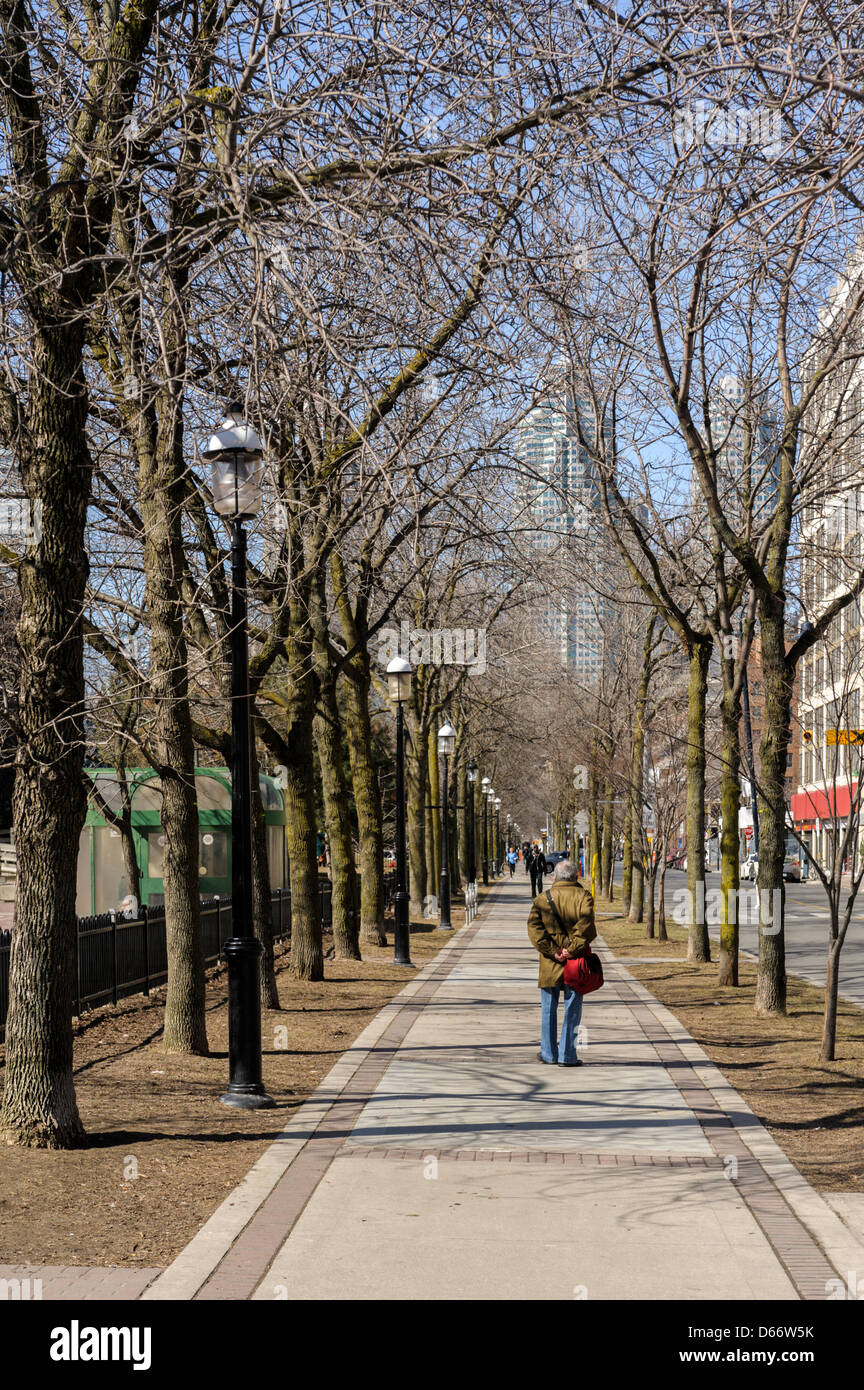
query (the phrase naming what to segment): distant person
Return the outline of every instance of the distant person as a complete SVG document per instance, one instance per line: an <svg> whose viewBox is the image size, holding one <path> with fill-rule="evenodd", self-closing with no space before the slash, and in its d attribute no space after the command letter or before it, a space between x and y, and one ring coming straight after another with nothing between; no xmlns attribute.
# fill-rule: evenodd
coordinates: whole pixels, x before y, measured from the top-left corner
<svg viewBox="0 0 864 1390"><path fill-rule="evenodd" d="M565 859L556 865L553 886L548 890L553 906L544 893L534 898L527 925L529 938L539 954L539 972L538 983L541 993L541 1050L537 1055L540 1062L565 1066L583 1065L577 1054L576 1034L582 1013L582 995L563 983L564 961L586 953L596 934L593 897L580 882L576 865ZM557 1027L558 1001L562 987L564 992L564 1010L560 1040Z"/></svg>
<svg viewBox="0 0 864 1390"><path fill-rule="evenodd" d="M507 860L510 870L510 878L514 877L516 865L518 861L518 852L514 849L511 848L507 853Z"/></svg>
<svg viewBox="0 0 864 1390"><path fill-rule="evenodd" d="M529 871L531 876L532 896L536 896L543 891L543 876L549 869L542 849L538 844L533 851Z"/></svg>

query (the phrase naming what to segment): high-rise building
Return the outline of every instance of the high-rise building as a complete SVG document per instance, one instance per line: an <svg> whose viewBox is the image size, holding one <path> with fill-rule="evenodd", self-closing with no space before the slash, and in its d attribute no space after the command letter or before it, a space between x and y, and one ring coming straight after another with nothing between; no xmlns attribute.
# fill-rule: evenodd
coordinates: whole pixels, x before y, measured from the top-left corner
<svg viewBox="0 0 864 1390"><path fill-rule="evenodd" d="M854 352L845 363L829 374L802 423L801 468L805 481L800 533L801 604L807 621L820 617L833 599L849 588L864 562L864 491L861 482L864 459L864 364ZM835 835L845 829L862 767L861 731L864 726L864 630L860 597L843 610L801 661L797 721L802 731L798 791L792 798L792 820L813 855L829 863ZM819 327L812 346L812 368L832 337L836 323L864 274L864 252L853 255L819 316ZM854 348L861 340L861 323L848 333Z"/></svg>
<svg viewBox="0 0 864 1390"><path fill-rule="evenodd" d="M613 604L586 581L602 529L599 470L589 448L594 438L594 413L587 399L580 397L562 376L530 412L521 428L518 453L521 500L528 515L530 546L560 567L560 598L546 596L539 600L544 627L559 649L561 662L587 678L599 677L607 653L608 635L614 616Z"/></svg>
<svg viewBox="0 0 864 1390"><path fill-rule="evenodd" d="M711 443L716 453L716 476L719 498L725 514L733 528L740 531L747 528L748 518L751 531L758 532L767 521L773 511L777 490L779 459L779 428L760 381L729 373L720 377L710 397L709 415ZM696 511L704 512L705 504L695 470L691 476L691 501Z"/></svg>

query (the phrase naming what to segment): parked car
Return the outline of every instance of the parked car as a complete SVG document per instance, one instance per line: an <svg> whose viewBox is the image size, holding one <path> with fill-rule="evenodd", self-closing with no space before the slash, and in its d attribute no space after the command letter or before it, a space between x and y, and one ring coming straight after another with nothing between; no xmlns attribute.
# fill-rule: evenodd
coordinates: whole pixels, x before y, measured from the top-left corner
<svg viewBox="0 0 864 1390"><path fill-rule="evenodd" d="M546 863L551 871L558 863L567 859L567 853L563 851L550 851L545 854Z"/></svg>
<svg viewBox="0 0 864 1390"><path fill-rule="evenodd" d="M667 868L681 869L686 868L686 853L682 850L676 850L667 854L666 861Z"/></svg>
<svg viewBox="0 0 864 1390"><path fill-rule="evenodd" d="M758 874L758 856L751 852L744 861L741 867L741 878L750 881L756 881Z"/></svg>
<svg viewBox="0 0 864 1390"><path fill-rule="evenodd" d="M800 851L797 847L793 850L788 850L784 857L783 870L783 879L787 881L802 882L802 877L801 856Z"/></svg>

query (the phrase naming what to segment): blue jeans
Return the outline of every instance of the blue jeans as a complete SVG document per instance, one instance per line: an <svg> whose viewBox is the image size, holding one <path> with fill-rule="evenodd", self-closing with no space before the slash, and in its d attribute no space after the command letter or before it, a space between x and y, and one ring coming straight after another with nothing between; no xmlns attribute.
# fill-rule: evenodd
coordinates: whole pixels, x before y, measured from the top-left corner
<svg viewBox="0 0 864 1390"><path fill-rule="evenodd" d="M577 1060L576 1035L582 1012L583 996L567 986L563 985L552 988L542 988L540 992L542 1013L541 1030L541 1054L545 1062L552 1063L571 1064ZM558 998L562 988L564 993L564 1007L560 1047L558 1042L557 1023Z"/></svg>

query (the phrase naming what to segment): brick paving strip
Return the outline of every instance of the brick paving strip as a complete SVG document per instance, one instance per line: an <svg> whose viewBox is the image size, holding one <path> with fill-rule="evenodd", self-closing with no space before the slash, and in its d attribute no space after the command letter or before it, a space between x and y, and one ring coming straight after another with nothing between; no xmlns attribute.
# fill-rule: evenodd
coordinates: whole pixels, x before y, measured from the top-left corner
<svg viewBox="0 0 864 1390"><path fill-rule="evenodd" d="M702 1155L664 1155L579 1151L534 1150L426 1149L344 1144L336 1156L380 1158L399 1161L434 1158L441 1162L508 1162L514 1165L529 1163L546 1163L552 1165L599 1167L612 1166L623 1167L698 1168L720 1170L724 1166L721 1158Z"/></svg>

